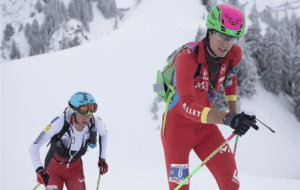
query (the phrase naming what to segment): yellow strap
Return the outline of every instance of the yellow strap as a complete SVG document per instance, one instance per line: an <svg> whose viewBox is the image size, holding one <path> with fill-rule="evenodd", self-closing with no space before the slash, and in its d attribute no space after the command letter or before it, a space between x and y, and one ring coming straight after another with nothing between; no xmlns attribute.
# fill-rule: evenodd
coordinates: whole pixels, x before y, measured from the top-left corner
<svg viewBox="0 0 300 190"><path fill-rule="evenodd" d="M232 101L236 101L236 95L227 95L229 96L225 96L227 102Z"/></svg>
<svg viewBox="0 0 300 190"><path fill-rule="evenodd" d="M201 122L203 123L207 123L207 117L208 113L211 109L207 107L205 107L202 112L201 115Z"/></svg>

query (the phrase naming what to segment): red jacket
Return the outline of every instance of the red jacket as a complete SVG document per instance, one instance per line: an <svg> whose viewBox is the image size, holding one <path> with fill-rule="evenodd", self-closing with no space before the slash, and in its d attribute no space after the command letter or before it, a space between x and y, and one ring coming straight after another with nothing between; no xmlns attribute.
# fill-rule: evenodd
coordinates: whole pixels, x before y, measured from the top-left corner
<svg viewBox="0 0 300 190"><path fill-rule="evenodd" d="M206 60L204 48L205 48L205 38L200 43L198 57L188 49L183 50L180 54L176 62L175 68L174 85L176 86L177 92L173 98L172 105L169 105L173 108L168 111L167 122L176 122L176 124L188 124L203 123L207 123L207 115L214 104L208 101L209 89L209 68ZM233 67L237 67L242 55L242 50L238 45L234 45L229 52L227 56L223 61L220 69L215 87L215 91L218 92L224 81L226 75L230 68L230 60ZM230 86L224 88L226 99L228 101L236 101L237 83L237 76L235 75L232 80L233 84ZM194 75L197 69L197 63L202 64L201 75L194 80Z"/></svg>

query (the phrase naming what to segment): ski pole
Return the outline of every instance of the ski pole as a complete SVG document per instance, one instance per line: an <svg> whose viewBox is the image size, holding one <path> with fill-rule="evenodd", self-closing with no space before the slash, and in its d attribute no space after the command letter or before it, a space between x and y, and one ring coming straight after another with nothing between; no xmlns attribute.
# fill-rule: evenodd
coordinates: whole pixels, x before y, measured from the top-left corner
<svg viewBox="0 0 300 190"><path fill-rule="evenodd" d="M232 139L236 134L233 133L229 138L225 140L225 142L210 155L197 167L194 171L179 184L174 190L177 190L182 186L197 172L198 172L199 169L205 164L216 154Z"/></svg>
<svg viewBox="0 0 300 190"><path fill-rule="evenodd" d="M258 119L256 117L256 121L257 120L271 131L274 133L276 132L273 130L265 124Z"/></svg>
<svg viewBox="0 0 300 190"><path fill-rule="evenodd" d="M35 190L39 187L40 183L38 183L33 190Z"/></svg>
<svg viewBox="0 0 300 190"><path fill-rule="evenodd" d="M97 185L97 189L96 190L100 189L99 188L100 178L101 176L99 172L99 175Z"/></svg>
<svg viewBox="0 0 300 190"><path fill-rule="evenodd" d="M233 154L235 157L237 148L239 137L239 135L236 135L236 139L234 148L234 152Z"/></svg>

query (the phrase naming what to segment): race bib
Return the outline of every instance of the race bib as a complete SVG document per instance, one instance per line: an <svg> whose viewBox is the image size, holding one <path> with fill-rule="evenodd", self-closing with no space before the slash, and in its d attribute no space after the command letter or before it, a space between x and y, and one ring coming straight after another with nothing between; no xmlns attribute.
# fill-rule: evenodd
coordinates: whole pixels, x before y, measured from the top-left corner
<svg viewBox="0 0 300 190"><path fill-rule="evenodd" d="M188 177L189 173L189 171L188 164L171 164L170 172L169 181L172 182L179 184L187 177ZM189 183L189 180L184 184L185 185Z"/></svg>

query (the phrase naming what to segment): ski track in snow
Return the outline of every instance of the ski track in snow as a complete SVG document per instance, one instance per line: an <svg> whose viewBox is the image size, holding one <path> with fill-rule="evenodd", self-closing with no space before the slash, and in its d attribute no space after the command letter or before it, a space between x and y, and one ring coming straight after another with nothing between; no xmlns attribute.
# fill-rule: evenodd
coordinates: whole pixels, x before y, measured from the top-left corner
<svg viewBox="0 0 300 190"><path fill-rule="evenodd" d="M152 88L156 75L156 71L164 67L166 57L178 47L187 42L194 40L199 26L205 29L205 20L201 20L203 14L207 15L206 9L196 0L187 2L183 0L167 1L152 0L142 2L136 10L119 28L100 40L81 46L54 53L35 56L7 63L1 64L1 190L8 190L20 189L20 185L27 189L32 189L36 184L36 177L29 155L29 146L50 121L62 112L67 105L69 98L77 91L87 91L94 95L100 108L95 115L100 116L106 125L108 132L107 160L109 167L109 172L101 178L100 189L113 190L120 189L124 190L141 189L168 189L166 172L163 151L159 132L156 128L162 122L152 120L150 108L155 95ZM299 124L292 115L285 110L286 106L282 105L283 97L274 97L261 88L258 82L258 95L251 100L242 100L245 111L252 112L258 115L260 119L276 131L275 135L269 132L265 127L261 126L259 131L252 130L244 137L240 139L237 154L237 162L242 190L260 189L265 190L292 190L299 189L299 141L297 141ZM95 189L98 176L98 169L97 165L99 150L97 148L89 151L82 159L86 178L87 189ZM204 167L191 178L191 189L218 189L215 180L206 167ZM190 155L190 173L201 163L194 153ZM228 127L220 126L226 139L233 131ZM49 148L44 145L40 150L42 162ZM162 113L165 105L160 103L160 113ZM283 121L285 126L280 125Z"/></svg>

